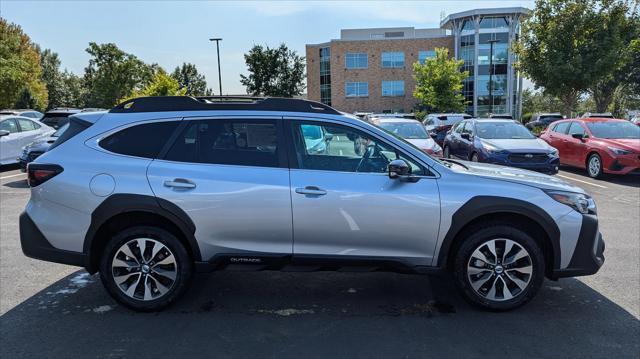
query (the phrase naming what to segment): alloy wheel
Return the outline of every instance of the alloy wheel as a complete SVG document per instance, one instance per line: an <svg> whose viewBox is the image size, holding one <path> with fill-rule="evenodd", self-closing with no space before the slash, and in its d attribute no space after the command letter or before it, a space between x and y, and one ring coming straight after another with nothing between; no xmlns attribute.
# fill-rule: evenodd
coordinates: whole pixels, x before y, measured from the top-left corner
<svg viewBox="0 0 640 359"><path fill-rule="evenodd" d="M117 250L111 264L113 279L117 287L129 297L133 299L146 301L158 299L168 293L175 283L177 275L177 267L176 258L169 248L159 241L149 238L135 238L128 241Z"/></svg>
<svg viewBox="0 0 640 359"><path fill-rule="evenodd" d="M525 248L513 240L502 238L488 240L478 246L469 259L467 266L467 276L472 289L483 298L494 301L504 301L509 300L523 293L530 283L533 272L533 263L530 255Z"/></svg>
<svg viewBox="0 0 640 359"><path fill-rule="evenodd" d="M601 163L600 159L598 156L594 155L589 159L588 169L589 173L592 177L596 177L600 173Z"/></svg>

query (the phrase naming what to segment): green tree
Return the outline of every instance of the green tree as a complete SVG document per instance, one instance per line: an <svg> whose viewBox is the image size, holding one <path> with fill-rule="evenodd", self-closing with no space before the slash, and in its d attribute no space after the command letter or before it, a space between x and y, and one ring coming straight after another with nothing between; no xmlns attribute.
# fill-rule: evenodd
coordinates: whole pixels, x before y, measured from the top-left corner
<svg viewBox="0 0 640 359"><path fill-rule="evenodd" d="M48 49L46 49L40 53L42 72L42 79L46 86L48 94L48 108L51 108L63 106L63 101L65 86L62 72L60 70L61 63L58 57L58 54Z"/></svg>
<svg viewBox="0 0 640 359"><path fill-rule="evenodd" d="M414 97L421 101L421 105L429 107L434 111L443 112L464 112L466 105L465 99L462 93L464 79L469 76L468 70L461 72L460 69L464 62L463 60L457 60L449 57L449 53L447 48L437 48L435 57L429 58L422 64L416 62L413 66L413 70L416 81L416 87L413 93Z"/></svg>
<svg viewBox="0 0 640 359"><path fill-rule="evenodd" d="M275 96L282 97L292 97L302 94L305 88L304 80L305 76L305 63L304 57L298 56L296 52L287 48L286 44L282 44L277 48L269 48L268 46L254 45L252 49L244 55L249 74L248 76L241 75L241 82L246 88L248 94L255 95Z"/></svg>
<svg viewBox="0 0 640 359"><path fill-rule="evenodd" d="M204 75L200 74L194 64L188 63L184 63L180 66L175 68L174 72L170 75L179 83L179 86L186 89L186 95L193 96L203 96L207 95L207 84Z"/></svg>
<svg viewBox="0 0 640 359"><path fill-rule="evenodd" d="M185 95L187 90L186 88L182 88L176 79L169 75L163 70L160 67L155 73L149 83L143 88L120 100L119 102L121 102L131 98L151 96L181 96Z"/></svg>
<svg viewBox="0 0 640 359"><path fill-rule="evenodd" d="M29 89L30 88L24 88L21 92L16 102L15 103L15 108L24 109L32 109L37 107L37 99L33 97L33 95Z"/></svg>
<svg viewBox="0 0 640 359"><path fill-rule="evenodd" d="M520 58L518 66L538 86L544 88L544 92L557 97L563 102L563 113L570 114L576 107L581 95L601 79L611 72L612 64L618 63L619 49L618 30L609 33L607 28L606 13L621 1L605 0L536 0L536 6L532 16L523 22L521 39L513 48Z"/></svg>
<svg viewBox="0 0 640 359"><path fill-rule="evenodd" d="M87 88L86 105L90 107L96 107L109 108L116 104L119 99L130 97L135 92L143 88L153 77L157 65L147 65L135 56L124 52L113 43L99 44L91 42L86 50L91 56L88 65L85 69L84 80Z"/></svg>
<svg viewBox="0 0 640 359"><path fill-rule="evenodd" d="M47 106L47 89L41 78L40 54L37 47L23 31L20 26L9 22L0 17L0 108L14 107L18 102L24 94L26 90L32 99L32 108L43 109Z"/></svg>

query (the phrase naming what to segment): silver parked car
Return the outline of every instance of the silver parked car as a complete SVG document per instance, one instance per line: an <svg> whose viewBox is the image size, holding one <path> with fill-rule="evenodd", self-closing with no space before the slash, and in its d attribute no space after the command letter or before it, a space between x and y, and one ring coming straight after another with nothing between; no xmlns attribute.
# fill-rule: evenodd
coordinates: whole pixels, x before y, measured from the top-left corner
<svg viewBox="0 0 640 359"><path fill-rule="evenodd" d="M0 165L12 164L18 162L18 158L22 153L23 147L31 143L45 138L53 134L55 130L42 123L30 118L11 115L0 115Z"/></svg>
<svg viewBox="0 0 640 359"><path fill-rule="evenodd" d="M410 274L449 270L465 299L486 309L505 310L520 306L534 297L544 279L594 274L604 262L604 243L599 233L595 202L584 190L556 178L524 170L469 162L436 159L402 139L375 126L319 103L304 100L272 98L149 97L130 100L106 112L71 115L69 127L48 150L27 167L32 196L19 220L22 251L29 257L84 267L90 273L98 272L107 291L120 303L140 311L156 311L174 302L187 288L194 271L225 270L392 270ZM312 149L328 136L332 143L320 152ZM353 138L364 138L364 151L356 153Z"/></svg>

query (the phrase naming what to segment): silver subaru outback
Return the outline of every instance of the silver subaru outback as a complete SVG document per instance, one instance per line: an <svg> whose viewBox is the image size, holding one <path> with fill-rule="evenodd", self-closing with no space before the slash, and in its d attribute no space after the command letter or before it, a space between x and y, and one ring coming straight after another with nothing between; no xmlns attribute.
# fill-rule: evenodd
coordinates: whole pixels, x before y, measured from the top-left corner
<svg viewBox="0 0 640 359"><path fill-rule="evenodd" d="M106 112L83 113L71 116L69 127L45 153L27 167L32 196L19 220L22 249L28 257L85 267L89 273L99 273L106 290L120 303L135 310L154 311L168 306L184 293L194 272L217 270L385 270L420 274L448 270L463 296L472 303L491 310L508 310L526 303L537 293L544 279L594 274L604 262L604 243L599 232L595 204L586 191L553 177L514 168L433 158L407 142L372 125L320 103L304 100L275 98L149 97L129 100Z"/></svg>

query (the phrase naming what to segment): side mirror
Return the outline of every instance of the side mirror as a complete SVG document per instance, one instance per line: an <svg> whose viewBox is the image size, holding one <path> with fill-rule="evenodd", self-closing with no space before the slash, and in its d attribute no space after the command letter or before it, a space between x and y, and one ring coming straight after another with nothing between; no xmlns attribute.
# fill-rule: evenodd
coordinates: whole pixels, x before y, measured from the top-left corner
<svg viewBox="0 0 640 359"><path fill-rule="evenodd" d="M388 166L388 175L390 179L398 179L403 182L417 182L419 179L419 177L411 175L411 168L409 164L405 160L401 159L397 159L390 162Z"/></svg>
<svg viewBox="0 0 640 359"><path fill-rule="evenodd" d="M9 131L5 130L0 130L0 137L8 136L10 133Z"/></svg>
<svg viewBox="0 0 640 359"><path fill-rule="evenodd" d="M331 141L333 138L333 134L329 133L325 133L324 137L325 141Z"/></svg>
<svg viewBox="0 0 640 359"><path fill-rule="evenodd" d="M429 134L431 138L436 139L438 135L436 135L438 134L434 132L430 132Z"/></svg>
<svg viewBox="0 0 640 359"><path fill-rule="evenodd" d="M469 140L471 139L471 135L468 133L462 133L461 136L463 138Z"/></svg>
<svg viewBox="0 0 640 359"><path fill-rule="evenodd" d="M571 136L576 139L582 140L584 139L584 135L579 133L574 133L576 134L572 134Z"/></svg>

